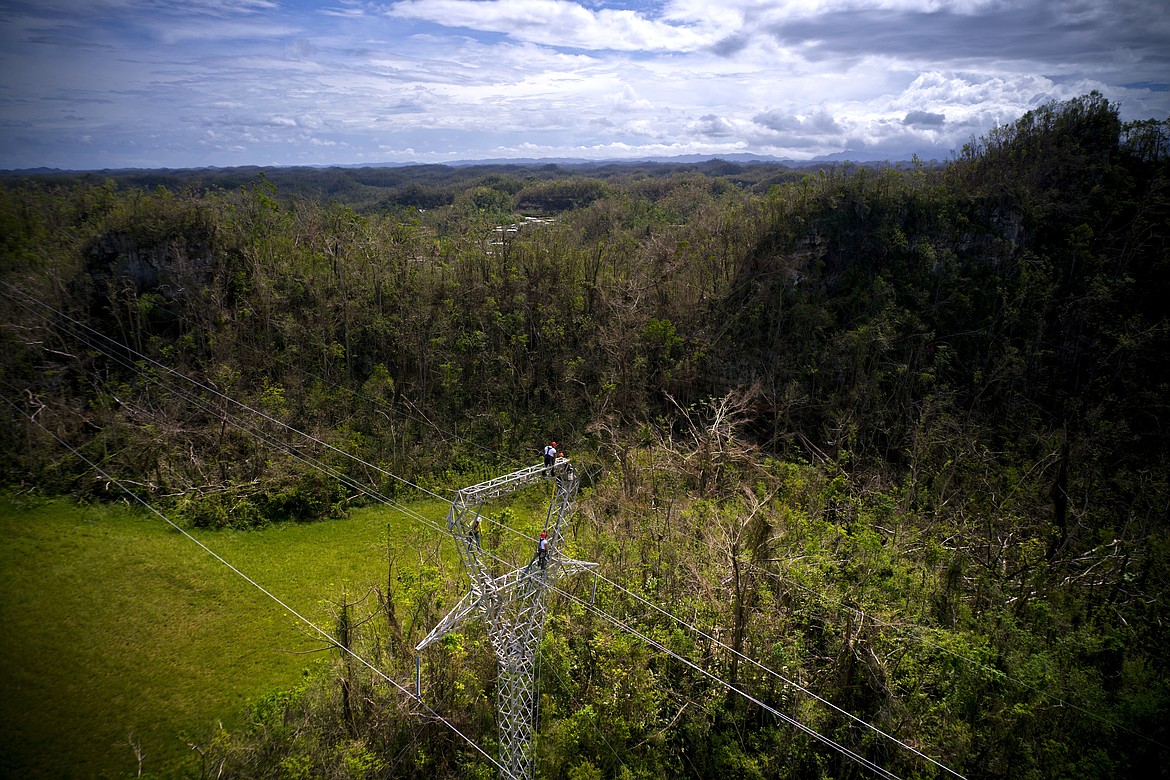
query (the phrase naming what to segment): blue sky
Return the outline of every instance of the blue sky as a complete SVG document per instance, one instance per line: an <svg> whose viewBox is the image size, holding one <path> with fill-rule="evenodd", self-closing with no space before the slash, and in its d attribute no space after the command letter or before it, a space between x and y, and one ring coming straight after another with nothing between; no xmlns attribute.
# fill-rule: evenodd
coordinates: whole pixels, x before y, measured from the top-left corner
<svg viewBox="0 0 1170 780"><path fill-rule="evenodd" d="M804 160L849 150L856 158L946 158L969 140L1047 100L1066 99L1097 89L1120 106L1125 119L1170 115L1170 18L1162 0L667 0L656 2L545 0L331 0L0 0L0 168L56 167L78 169L416 162L545 157L598 159L750 153Z"/></svg>

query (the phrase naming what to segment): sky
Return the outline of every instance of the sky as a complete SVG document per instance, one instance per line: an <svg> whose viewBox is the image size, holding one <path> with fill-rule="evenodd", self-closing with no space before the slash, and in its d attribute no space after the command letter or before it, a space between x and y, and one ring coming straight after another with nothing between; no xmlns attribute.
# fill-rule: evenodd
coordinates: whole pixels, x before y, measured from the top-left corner
<svg viewBox="0 0 1170 780"><path fill-rule="evenodd" d="M1119 106L1123 120L1170 116L1170 15L1163 0L323 0L0 0L0 169L51 167L77 170L451 162L490 159L568 158L585 160L752 154L803 161L843 153L851 159L949 159L963 144L1047 101L1068 99L1096 90Z"/></svg>

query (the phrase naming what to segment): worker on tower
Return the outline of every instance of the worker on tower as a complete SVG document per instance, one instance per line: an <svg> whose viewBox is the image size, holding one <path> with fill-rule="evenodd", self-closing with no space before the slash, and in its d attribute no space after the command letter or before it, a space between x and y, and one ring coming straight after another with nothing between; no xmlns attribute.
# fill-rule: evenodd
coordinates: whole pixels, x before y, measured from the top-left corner
<svg viewBox="0 0 1170 780"><path fill-rule="evenodd" d="M557 443L553 441L544 448L544 455L545 477L550 476L552 467L554 465L557 453Z"/></svg>
<svg viewBox="0 0 1170 780"><path fill-rule="evenodd" d="M548 534L542 531L538 547L538 560L540 568L544 571L547 567L549 546Z"/></svg>
<svg viewBox="0 0 1170 780"><path fill-rule="evenodd" d="M476 548L481 546L481 537L480 533L481 525L481 516L477 513L471 521L469 525L468 540L468 550L471 551L473 544Z"/></svg>
<svg viewBox="0 0 1170 780"><path fill-rule="evenodd" d="M562 482L567 481L571 482L574 477L574 470L571 464L565 456L563 452L558 452L557 457L565 461L562 467L556 473L556 486L558 489L562 487Z"/></svg>

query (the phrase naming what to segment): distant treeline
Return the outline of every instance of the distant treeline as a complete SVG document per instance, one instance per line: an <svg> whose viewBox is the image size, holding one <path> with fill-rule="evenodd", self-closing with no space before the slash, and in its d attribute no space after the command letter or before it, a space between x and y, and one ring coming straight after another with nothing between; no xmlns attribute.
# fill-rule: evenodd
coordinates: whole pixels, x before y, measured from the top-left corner
<svg viewBox="0 0 1170 780"><path fill-rule="evenodd" d="M243 166L230 168L183 169L137 169L79 172L48 170L0 172L0 179L13 186L23 181L64 184L113 182L119 190L136 189L200 192L235 190L265 179L274 186L282 199L297 198L344 204L363 214L395 214L421 209L433 209L451 205L458 195L471 188L485 186L514 196L529 187L536 193L551 182L566 179L590 179L618 184L645 179L665 179L694 173L755 194L765 194L770 187L825 170L858 168L854 163L805 164L772 162L736 162L714 159L696 163L637 161L518 163L425 164L376 167ZM561 210L586 203L545 202L537 197L521 197L520 210Z"/></svg>
<svg viewBox="0 0 1170 780"><path fill-rule="evenodd" d="M217 526L327 516L355 497L337 483L231 425L233 399L265 413L253 424L274 437L287 422L337 449L321 453L339 472L393 494L398 484L337 454L337 450L429 486L455 486L507 464L533 461L549 436L597 467L605 528L639 543L644 529L620 527L623 511L652 518L673 500L732 501L734 518L755 517L743 495L768 503L795 495L836 544L872 543L854 555L891 556L881 609L911 604L918 619L967 637L988 664L1035 682L1045 673L1012 653L1018 642L1078 670L1119 729L1033 700L1026 708L988 679L939 705L958 731L928 738L969 776L1118 776L1166 755L1170 676L1166 667L1170 402L1170 121L1120 122L1117 107L1095 94L1042 107L968 145L945 166L787 168L752 164L443 167L283 169L28 176L0 189L3 319L0 392L39 422L192 523ZM6 483L93 497L108 489L84 465L49 448L27 419L6 408L0 451ZM834 694L869 712L921 723L921 706L841 636L817 651ZM819 587L843 589L861 574L817 537ZM655 451L686 459L674 493L645 474ZM760 763L760 776L810 777L830 770L803 752L786 767ZM706 723L726 738L756 721L736 710ZM645 772L675 772L669 739ZM776 559L777 547L752 546L759 566ZM700 776L730 771L709 753ZM751 635L740 601L736 636ZM734 750L763 756L768 740ZM1079 646L1053 650L1062 631ZM798 479L779 462L817 474Z"/></svg>

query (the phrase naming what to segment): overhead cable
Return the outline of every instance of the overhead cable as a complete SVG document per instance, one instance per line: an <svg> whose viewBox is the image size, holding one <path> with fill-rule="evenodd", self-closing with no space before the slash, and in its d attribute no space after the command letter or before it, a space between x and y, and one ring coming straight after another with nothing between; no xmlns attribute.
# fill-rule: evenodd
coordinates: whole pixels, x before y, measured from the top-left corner
<svg viewBox="0 0 1170 780"><path fill-rule="evenodd" d="M27 294L22 293L25 297L131 355L135 355L162 370L166 375L178 378L217 396L280 427L316 443L376 471L442 500L448 500L443 497L300 430L158 362L107 336ZM600 579L673 620L680 625L714 643L762 670L840 713L858 724L866 727L935 765L957 778L964 777L935 760L871 724L855 716L788 678L778 673L659 606L610 579L598 574ZM447 534L446 529L379 493L369 489L346 476L294 450L286 444L275 442L259 431L230 420L232 424L272 444L282 447L293 456L375 499L392 506L441 533ZM88 338L80 338L132 370L145 374L135 365L126 363ZM500 522L501 527L532 542L534 538ZM191 401L196 399L186 394L179 394Z"/></svg>
<svg viewBox="0 0 1170 780"><path fill-rule="evenodd" d="M16 404L5 396L0 395L0 399L37 426L105 479L116 485L128 495L244 580L329 642L333 646L342 651L405 694L428 712L430 716L443 723L507 776L507 770L473 740L447 719L440 715L415 694L349 648L341 644L331 635L211 549L123 484L119 479L111 475L48 429L37 420L27 414Z"/></svg>

